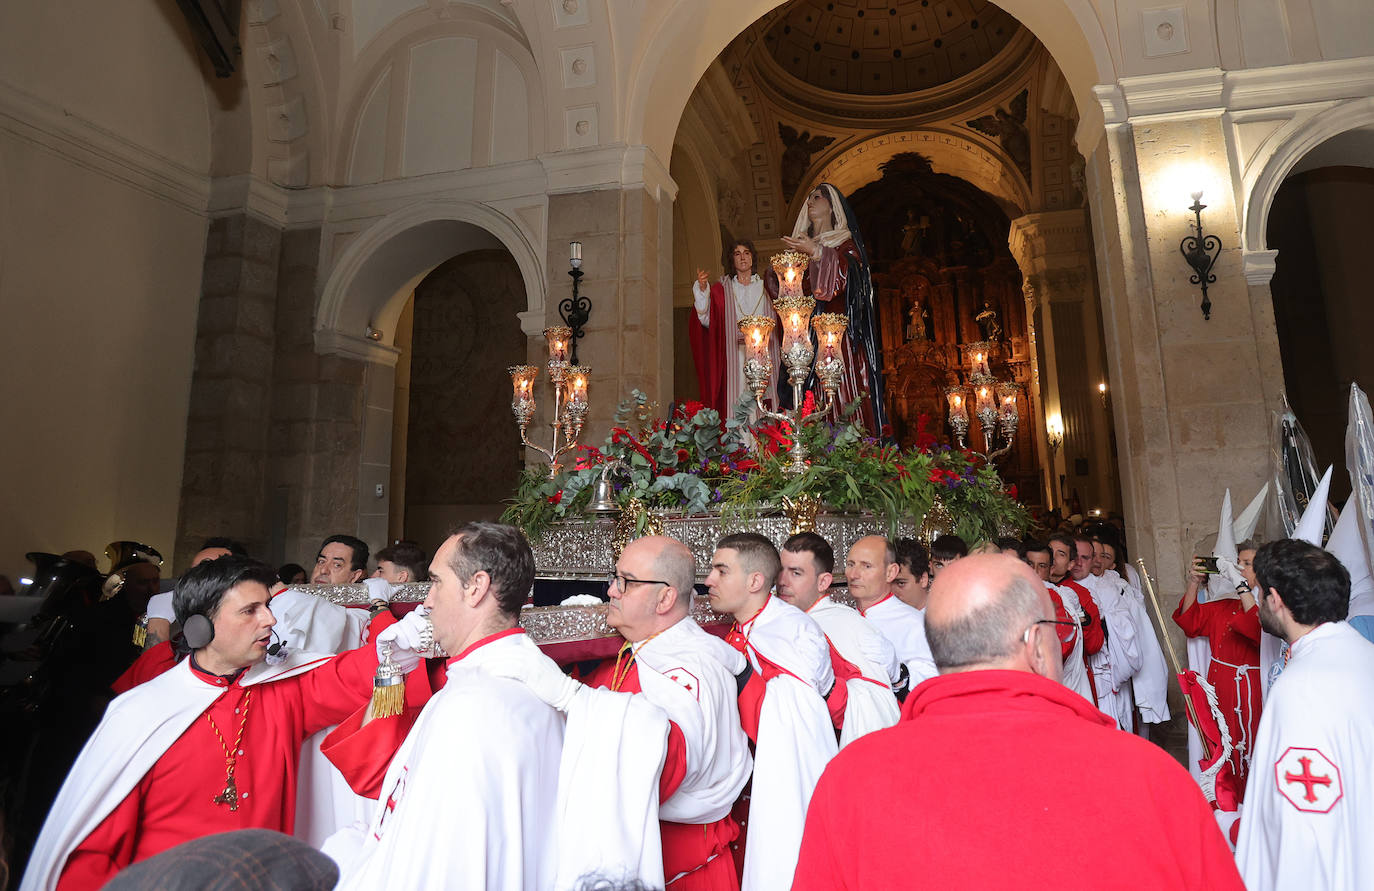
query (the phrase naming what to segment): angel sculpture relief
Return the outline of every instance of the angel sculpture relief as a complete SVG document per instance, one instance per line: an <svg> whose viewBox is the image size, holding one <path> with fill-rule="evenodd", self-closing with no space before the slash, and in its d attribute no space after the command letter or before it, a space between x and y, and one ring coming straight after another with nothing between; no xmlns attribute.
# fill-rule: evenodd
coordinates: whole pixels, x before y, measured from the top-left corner
<svg viewBox="0 0 1374 891"><path fill-rule="evenodd" d="M1027 125L1028 99L1028 90L1023 90L1010 103L1007 108L997 107L993 113L966 122L967 126L983 134L997 138L1003 148L1026 178L1027 183L1031 183L1030 143Z"/></svg>

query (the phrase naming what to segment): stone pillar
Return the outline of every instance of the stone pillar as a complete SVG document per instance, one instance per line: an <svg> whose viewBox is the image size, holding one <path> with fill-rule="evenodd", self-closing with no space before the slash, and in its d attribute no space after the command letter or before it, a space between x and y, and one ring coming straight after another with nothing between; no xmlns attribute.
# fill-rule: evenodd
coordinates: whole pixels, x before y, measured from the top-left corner
<svg viewBox="0 0 1374 891"><path fill-rule="evenodd" d="M209 224L197 326L195 365L192 379L177 539L171 572L182 573L204 539L213 535L241 538L253 553L262 553L266 542L260 531L263 511L268 429L263 422L271 406L276 340L275 318L282 231L244 212L216 218Z"/></svg>
<svg viewBox="0 0 1374 891"><path fill-rule="evenodd" d="M529 325L529 363L543 366L548 356L539 330L544 326L562 324L557 304L571 295L568 258L569 241L582 241L584 274L579 290L593 301L585 336L578 346L580 363L591 367L589 414L581 442L599 446L609 430L617 406L634 388L646 393L664 413L673 397L673 329L671 291L671 198L637 185L554 194L549 197L548 250L549 288L545 317L536 329ZM539 402L539 417L531 426L531 439L545 446L548 442L547 412L551 411L551 398L542 370L536 397Z"/></svg>
<svg viewBox="0 0 1374 891"><path fill-rule="evenodd" d="M1008 244L1025 278L1028 317L1035 318L1032 335L1044 375L1040 382L1044 414L1033 419L1044 432L1047 417L1058 414L1065 432L1062 447L1043 465L1048 468L1050 489L1055 495L1051 503L1062 504L1076 488L1084 508L1116 509L1118 502L1109 416L1096 387L1106 381L1097 297L1093 286L1091 248L1085 212L1080 209L1026 215L1012 221ZM1062 475L1066 481L1062 492L1059 481Z"/></svg>
<svg viewBox="0 0 1374 891"><path fill-rule="evenodd" d="M319 265L321 231L317 228L287 230L282 239L281 274L276 321L277 337L271 421L271 457L268 477L269 541L263 556L270 561L312 563L322 538L335 533L358 534L364 530L360 518L364 392L367 362L348 354L319 355L314 340L315 291ZM374 546L384 540L386 506L380 507L382 539L366 539Z"/></svg>
<svg viewBox="0 0 1374 891"><path fill-rule="evenodd" d="M1270 410L1276 407L1283 380L1271 307L1264 307L1263 288L1249 289L1241 267L1238 218L1221 116L1195 114L1186 118L1110 123L1088 166L1098 270L1124 501L1132 556L1145 557L1165 593L1176 594L1183 582L1186 559L1196 543L1214 529L1221 496L1228 485L1242 502L1256 492L1265 475ZM1213 270L1218 280L1209 290L1213 318L1205 322L1199 308L1201 294L1179 252L1179 240L1189 233L1191 192L1204 187L1204 228L1220 237L1224 248Z"/></svg>

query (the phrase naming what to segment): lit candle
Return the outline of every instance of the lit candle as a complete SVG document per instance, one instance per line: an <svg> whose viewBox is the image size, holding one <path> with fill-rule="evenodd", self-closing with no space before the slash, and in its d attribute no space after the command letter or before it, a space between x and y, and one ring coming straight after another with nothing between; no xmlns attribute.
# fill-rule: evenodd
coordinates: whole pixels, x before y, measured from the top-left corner
<svg viewBox="0 0 1374 891"><path fill-rule="evenodd" d="M819 347L819 354L818 361L832 359L839 360L843 335L848 326L848 319L845 315L837 313L823 313L817 315L813 321L813 327L816 333Z"/></svg>
<svg viewBox="0 0 1374 891"><path fill-rule="evenodd" d="M779 279L780 285L779 299L802 295L802 289L804 274L809 262L809 258L800 252L789 250L773 256L771 260L771 264Z"/></svg>
<svg viewBox="0 0 1374 891"><path fill-rule="evenodd" d="M518 419L523 415L526 420L535 411L535 403L533 383L538 373L538 367L531 365L517 365L507 368L511 376L513 389L512 410Z"/></svg>
<svg viewBox="0 0 1374 891"><path fill-rule="evenodd" d="M976 411L981 417L985 412L994 411L994 404L992 388L986 385L982 385L977 388L976 393Z"/></svg>
<svg viewBox="0 0 1374 891"><path fill-rule="evenodd" d="M1005 421L1014 424L1019 418L1017 403L1019 392L1019 386L1011 381L997 384L996 390L1000 416Z"/></svg>
<svg viewBox="0 0 1374 891"><path fill-rule="evenodd" d="M567 380L568 392L568 399L570 407L578 408L585 407L587 402L589 367L579 365L569 367Z"/></svg>
<svg viewBox="0 0 1374 891"><path fill-rule="evenodd" d="M808 330L811 314L815 306L815 298L798 294L791 296L780 296L774 303L774 308L783 324L783 336L782 351L785 356L796 349L811 354ZM804 362L809 365L812 357L807 355Z"/></svg>
<svg viewBox="0 0 1374 891"><path fill-rule="evenodd" d="M738 327L745 340L746 354L746 361L752 360L762 363L766 369L770 365L768 351L769 338L775 323L771 316L743 316L738 322Z"/></svg>
<svg viewBox="0 0 1374 891"><path fill-rule="evenodd" d="M546 340L549 352L549 360L550 366L567 364L568 359L569 345L571 341L572 329L566 326L552 326L545 329L543 333Z"/></svg>
<svg viewBox="0 0 1374 891"><path fill-rule="evenodd" d="M961 387L954 386L946 389L946 396L949 407L949 418L952 426L966 425L968 420L968 414L965 396Z"/></svg>

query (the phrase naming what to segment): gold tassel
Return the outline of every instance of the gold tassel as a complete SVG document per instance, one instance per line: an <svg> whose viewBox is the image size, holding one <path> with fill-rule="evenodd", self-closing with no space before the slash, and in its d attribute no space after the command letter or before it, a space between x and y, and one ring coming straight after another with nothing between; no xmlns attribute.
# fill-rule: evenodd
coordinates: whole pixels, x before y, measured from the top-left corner
<svg viewBox="0 0 1374 891"><path fill-rule="evenodd" d="M146 615L136 620L133 630L132 637L132 643L137 647L141 649L146 649L147 627L147 619Z"/></svg>
<svg viewBox="0 0 1374 891"><path fill-rule="evenodd" d="M379 663L374 678L374 688L369 707L369 718L373 719L400 715L404 711L405 699L405 677L403 671L390 659L390 646L383 643L383 661Z"/></svg>

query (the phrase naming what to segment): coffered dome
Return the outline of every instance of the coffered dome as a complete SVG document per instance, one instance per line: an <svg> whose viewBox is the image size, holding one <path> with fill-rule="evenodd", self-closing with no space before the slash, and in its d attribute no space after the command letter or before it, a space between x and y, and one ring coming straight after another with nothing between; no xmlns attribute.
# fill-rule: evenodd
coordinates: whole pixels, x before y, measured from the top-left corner
<svg viewBox="0 0 1374 891"><path fill-rule="evenodd" d="M1012 16L986 0L796 0L774 13L764 35L764 47L783 70L803 82L830 91L853 94L880 95L913 92L932 88L970 73L996 56L1022 27Z"/></svg>

